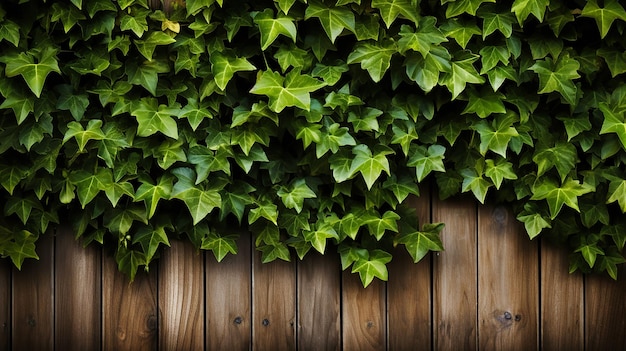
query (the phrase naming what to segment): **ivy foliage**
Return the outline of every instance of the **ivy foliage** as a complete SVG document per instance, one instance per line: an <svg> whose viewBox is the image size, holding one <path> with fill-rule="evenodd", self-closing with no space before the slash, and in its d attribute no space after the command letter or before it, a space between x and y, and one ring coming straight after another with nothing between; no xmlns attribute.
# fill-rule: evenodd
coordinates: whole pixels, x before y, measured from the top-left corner
<svg viewBox="0 0 626 351"><path fill-rule="evenodd" d="M4 216L0 220L0 255L11 258L18 269L26 258L37 258L35 243L51 224L72 221L77 237L112 247L120 269L133 277L140 267L148 265L173 238L185 237L198 248L214 252L217 261L237 252L236 240L242 231L253 232L264 263L337 248L344 268L359 274L365 286L375 278L386 279L394 245L404 246L416 262L432 250L443 250L439 235L443 224L419 224L405 200L420 193L418 185L435 181L441 198L470 191L480 202L502 200L512 203L530 238L545 236L571 248L571 270L605 271L615 279L626 239L626 89L624 85L626 9L616 0L514 0L273 0L241 1L213 0L165 1L165 11L149 5L147 0L4 0L0 6L0 182Z"/></svg>

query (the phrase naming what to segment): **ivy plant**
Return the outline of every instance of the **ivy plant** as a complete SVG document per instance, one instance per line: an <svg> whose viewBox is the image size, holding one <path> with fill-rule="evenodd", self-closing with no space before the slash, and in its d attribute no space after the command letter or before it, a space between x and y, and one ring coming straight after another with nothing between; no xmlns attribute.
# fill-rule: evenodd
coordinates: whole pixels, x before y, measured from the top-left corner
<svg viewBox="0 0 626 351"><path fill-rule="evenodd" d="M26 258L37 258L36 241L56 224L71 223L76 235L87 245L95 241L112 249L120 270L133 278L140 267L146 268L173 239L184 237L199 249L212 251L218 261L237 252L237 237L251 233L264 262L301 258L311 251L338 250L343 268L359 274L364 286L376 278L385 280L395 246L405 247L416 263L432 250L443 250L439 235L444 224L419 223L405 199L418 195L423 184L435 184L441 199L466 191L481 202L508 201L531 238L541 235L570 248L571 270L604 271L616 279L626 240L626 87L622 84L626 67L626 9L616 0L511 0L275 0L239 1L217 0L156 1L140 0L4 0L0 5L0 193L4 205L0 225L0 256L9 257L19 269Z"/></svg>

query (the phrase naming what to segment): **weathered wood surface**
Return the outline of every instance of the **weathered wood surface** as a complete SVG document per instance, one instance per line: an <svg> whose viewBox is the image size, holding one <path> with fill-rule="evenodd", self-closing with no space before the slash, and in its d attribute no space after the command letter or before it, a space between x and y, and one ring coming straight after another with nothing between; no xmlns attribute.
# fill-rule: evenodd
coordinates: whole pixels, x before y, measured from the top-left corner
<svg viewBox="0 0 626 351"><path fill-rule="evenodd" d="M411 200L421 222L446 222L442 236L446 251L428 255L420 264L413 264L409 254L396 252L389 268L389 283L375 281L365 290L357 275L341 271L337 253L315 254L302 261L260 264L260 254L252 249L252 237L244 233L239 242L239 253L218 264L211 253L199 253L187 243L175 242L150 269L150 273L139 272L133 284L119 272L114 260L96 246L85 249L66 231L44 236L36 248L41 261L26 261L21 272L12 267L8 260L0 260L0 350L295 350L474 350L626 350L626 279L615 282L605 277L567 274L567 253L539 240L529 241L520 224L506 208L477 205L468 198L440 201L422 188L422 197Z"/></svg>

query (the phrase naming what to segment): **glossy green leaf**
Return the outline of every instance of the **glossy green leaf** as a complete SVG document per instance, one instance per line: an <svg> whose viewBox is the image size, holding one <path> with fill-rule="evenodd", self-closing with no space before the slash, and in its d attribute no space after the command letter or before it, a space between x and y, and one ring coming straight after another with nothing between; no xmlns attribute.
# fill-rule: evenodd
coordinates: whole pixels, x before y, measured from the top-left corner
<svg viewBox="0 0 626 351"><path fill-rule="evenodd" d="M260 71L257 77L256 83L249 92L255 94L264 95L269 98L269 106L275 112L281 112L285 107L294 106L309 111L311 102L310 97L310 93L323 87L325 84L310 76L306 75L302 75L295 71L291 71L284 77L277 72L267 71Z"/></svg>
<svg viewBox="0 0 626 351"><path fill-rule="evenodd" d="M507 161L503 158L498 158L497 161L490 159L485 160L486 167L485 171L485 175L491 179L497 189L499 189L504 179L513 180L519 179L514 172L512 163Z"/></svg>
<svg viewBox="0 0 626 351"><path fill-rule="evenodd" d="M443 162L445 155L446 147L439 145L432 145L427 148L422 145L411 147L410 152L410 157L407 162L407 166L415 167L417 180L420 182L433 171L440 172L445 172L445 168Z"/></svg>
<svg viewBox="0 0 626 351"><path fill-rule="evenodd" d="M481 120L472 127L480 134L480 153L484 155L490 150L506 158L506 152L512 138L519 135L519 133L513 125L515 121L515 117L514 114L500 115L491 123L485 120Z"/></svg>
<svg viewBox="0 0 626 351"><path fill-rule="evenodd" d="M442 83L446 86L452 95L453 100L457 98L465 89L467 83L476 84L482 84L486 80L481 76L480 76L473 65L474 62L478 59L477 55L468 54L461 57L461 58L450 63L451 67L449 72L444 73L441 79Z"/></svg>
<svg viewBox="0 0 626 351"><path fill-rule="evenodd" d="M362 258L353 263L352 273L357 273L358 271L363 286L366 287L373 281L374 277L378 278L384 281L388 280L388 272L386 264L390 262L392 258L390 253L377 249L369 252L368 258L364 259Z"/></svg>
<svg viewBox="0 0 626 351"><path fill-rule="evenodd" d="M133 237L133 243L138 243L142 246L145 257L146 263L149 263L155 255L160 245L171 246L166 232L164 227L160 226L155 227L151 226L142 226L137 231Z"/></svg>
<svg viewBox="0 0 626 351"><path fill-rule="evenodd" d="M545 199L548 203L550 210L551 219L555 218L561 210L564 204L577 211L580 211L578 205L578 196L591 192L590 188L584 184L580 184L580 182L572 179L565 180L561 186L548 178L545 178L537 183L532 189L533 193L531 200L541 200Z"/></svg>
<svg viewBox="0 0 626 351"><path fill-rule="evenodd" d="M383 171L390 175L390 167L389 162L386 156L394 152L387 148L376 149L373 151L363 144L355 146L352 150L354 157L351 164L350 173L353 174L360 173L365 181L368 188L370 190L374 183L380 176Z"/></svg>
<svg viewBox="0 0 626 351"><path fill-rule="evenodd" d="M317 1L310 1L305 12L305 19L318 18L325 32L333 44L337 37L346 29L354 33L355 31L355 20L354 13L346 7L328 7L322 3Z"/></svg>
<svg viewBox="0 0 626 351"><path fill-rule="evenodd" d="M154 52L157 46L163 46L171 44L177 41L169 35L163 32L151 32L143 39L138 39L133 41L138 51L148 60L152 60Z"/></svg>
<svg viewBox="0 0 626 351"><path fill-rule="evenodd" d="M282 17L274 18L274 12L270 9L265 9L264 11L252 13L253 20L257 25L261 34L261 49L264 51L277 39L279 35L283 35L289 37L295 42L296 40L297 30L292 18L286 16Z"/></svg>
<svg viewBox="0 0 626 351"><path fill-rule="evenodd" d="M224 90L229 81L230 81L236 72L243 71L249 71L254 70L257 68L244 58L234 57L219 53L215 53L210 56L210 60L212 64L212 72L217 85L220 89Z"/></svg>
<svg viewBox="0 0 626 351"><path fill-rule="evenodd" d="M72 138L74 138L79 147L79 151L83 151L87 143L91 140L101 140L106 138L101 128L102 126L102 120L93 119L88 122L86 130L79 122L71 122L67 125L68 129L65 134L63 139L63 143L65 143Z"/></svg>
<svg viewBox="0 0 626 351"><path fill-rule="evenodd" d="M145 137L155 134L159 132L174 139L178 139L178 129L176 121L173 117L178 113L180 109L164 105L158 105L158 100L151 98L144 98L134 106L132 108L130 112L137 120L138 124L137 135Z"/></svg>
<svg viewBox="0 0 626 351"><path fill-rule="evenodd" d="M418 23L420 16L418 7L409 0L372 0L371 7L378 10L387 27L390 28L394 21L400 16L403 18L410 20L416 24Z"/></svg>
<svg viewBox="0 0 626 351"><path fill-rule="evenodd" d="M201 249L206 250L211 250L213 253L217 261L220 262L224 259L227 254L238 254L237 245L238 235L232 234L223 236L210 231L207 236L202 239Z"/></svg>
<svg viewBox="0 0 626 351"><path fill-rule="evenodd" d="M416 264L420 261L431 251L442 251L444 250L442 242L440 238L440 232L444 227L444 223L435 223L431 224L424 224L421 231L408 227L406 228L394 239L395 243L404 245Z"/></svg>
<svg viewBox="0 0 626 351"><path fill-rule="evenodd" d="M573 80L581 77L577 72L580 67L579 62L572 58L567 54L562 54L555 62L549 57L543 60L538 61L533 65L529 69L535 72L539 77L539 84L540 90L537 92L541 94L558 91L569 104L575 105L577 94L577 88L574 83Z"/></svg>
<svg viewBox="0 0 626 351"><path fill-rule="evenodd" d="M549 6L550 0L515 0L512 5L511 10L516 16L521 26L531 14L540 22L542 22L548 6Z"/></svg>
<svg viewBox="0 0 626 351"><path fill-rule="evenodd" d="M4 246L5 252L11 259L14 265L20 270L25 259L30 258L39 259L39 257L35 251L35 241L38 239L36 235L26 230L21 230L17 231L14 231L13 240L10 241Z"/></svg>
<svg viewBox="0 0 626 351"><path fill-rule="evenodd" d="M464 169L459 172L463 178L462 186L461 191L466 192L470 191L473 193L477 200L484 204L485 198L489 188L493 185L484 178L482 174L478 174L475 170L471 169Z"/></svg>
<svg viewBox="0 0 626 351"><path fill-rule="evenodd" d="M610 28L615 20L626 21L626 11L620 3L616 0L610 0L602 1L604 7L600 7L597 0L588 0L581 12L581 17L587 17L594 18L599 29L601 38L605 38L608 33Z"/></svg>
<svg viewBox="0 0 626 351"><path fill-rule="evenodd" d="M94 173L81 170L71 173L69 177L69 181L76 186L78 198L83 209L89 203L102 191L104 191L113 184L113 179L111 170L107 168L99 168Z"/></svg>
<svg viewBox="0 0 626 351"><path fill-rule="evenodd" d="M276 192L287 209L295 209L298 214L302 211L305 199L316 198L317 196L313 190L307 185L305 179L297 179L291 183L289 187L282 187Z"/></svg>
<svg viewBox="0 0 626 351"><path fill-rule="evenodd" d="M419 25L415 31L410 25L402 25L399 33L400 37L398 41L398 48L401 53L404 53L409 50L420 52L425 59L426 57L433 47L448 41L446 37L440 29L436 25L436 18L431 16L423 17L419 20Z"/></svg>
<svg viewBox="0 0 626 351"><path fill-rule="evenodd" d="M385 73L390 67L392 55L397 52L396 43L391 40L379 43L370 43L372 42L359 43L356 47L350 54L347 61L348 64L356 63L360 63L362 69L366 69L374 82L379 82Z"/></svg>
<svg viewBox="0 0 626 351"><path fill-rule="evenodd" d="M171 189L169 196L183 201L187 207L193 219L193 225L197 224L216 208L221 208L222 200L218 189L203 189L202 187L195 185L196 175L192 169L180 167L171 171L176 176L178 180Z"/></svg>
<svg viewBox="0 0 626 351"><path fill-rule="evenodd" d="M51 72L61 73L58 63L57 55L57 51L49 47L47 47L42 50L38 49L33 49L29 51L11 55L5 55L0 57L0 61L6 64L5 71L6 77L13 77L20 74L32 92L39 98L41 95L46 79Z"/></svg>
<svg viewBox="0 0 626 351"><path fill-rule="evenodd" d="M144 201L147 213L147 218L150 219L155 214L157 206L160 200L168 200L171 196L173 184L173 177L169 175L165 175L158 178L156 182L154 182L145 176L141 184L137 189L135 195L135 201Z"/></svg>

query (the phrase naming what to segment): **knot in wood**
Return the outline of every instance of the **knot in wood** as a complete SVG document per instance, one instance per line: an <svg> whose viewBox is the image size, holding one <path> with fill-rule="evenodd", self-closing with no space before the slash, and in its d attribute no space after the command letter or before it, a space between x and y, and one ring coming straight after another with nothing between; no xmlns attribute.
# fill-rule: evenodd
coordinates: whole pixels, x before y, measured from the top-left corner
<svg viewBox="0 0 626 351"><path fill-rule="evenodd" d="M233 320L234 324L238 324L236 325L242 324L243 320L243 318L239 316L238 316Z"/></svg>
<svg viewBox="0 0 626 351"><path fill-rule="evenodd" d="M155 315L149 315L146 321L146 323L148 330L153 331L157 329L157 319Z"/></svg>
<svg viewBox="0 0 626 351"><path fill-rule="evenodd" d="M504 317L506 320L510 320L512 319L512 315L511 313L507 311L508 312L504 312Z"/></svg>
<svg viewBox="0 0 626 351"><path fill-rule="evenodd" d="M505 223L507 219L507 212L505 208L501 207L496 207L493 212L493 217L494 221L501 225L505 224Z"/></svg>
<svg viewBox="0 0 626 351"><path fill-rule="evenodd" d="M372 321L368 321L366 325L368 329L372 329L370 328L374 327L374 322Z"/></svg>
<svg viewBox="0 0 626 351"><path fill-rule="evenodd" d="M36 322L32 315L28 317L27 324L32 328L34 328L36 326Z"/></svg>
<svg viewBox="0 0 626 351"><path fill-rule="evenodd" d="M262 325L266 327L269 326L270 323L268 319L263 319L262 321Z"/></svg>
<svg viewBox="0 0 626 351"><path fill-rule="evenodd" d="M521 315L517 314L516 316L515 314L515 321L517 322L521 321L522 318Z"/></svg>

